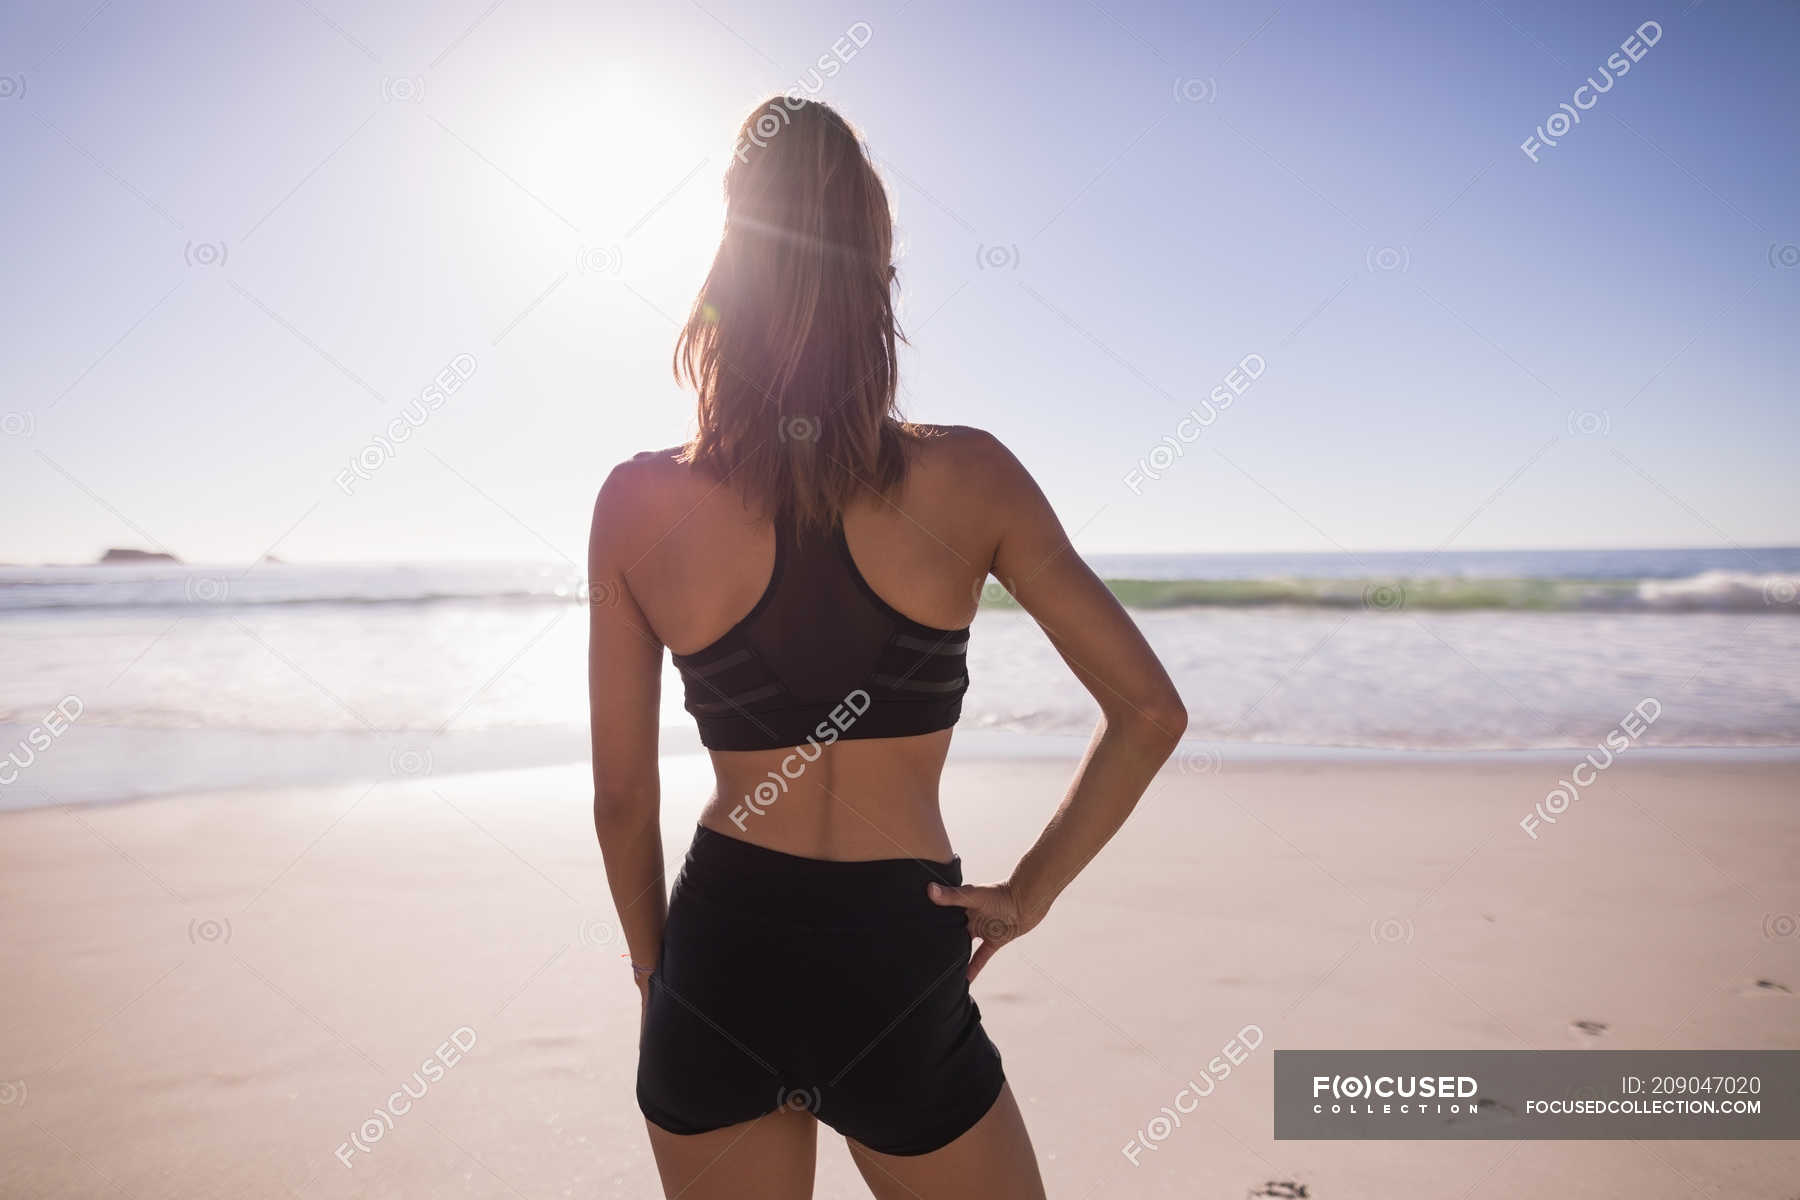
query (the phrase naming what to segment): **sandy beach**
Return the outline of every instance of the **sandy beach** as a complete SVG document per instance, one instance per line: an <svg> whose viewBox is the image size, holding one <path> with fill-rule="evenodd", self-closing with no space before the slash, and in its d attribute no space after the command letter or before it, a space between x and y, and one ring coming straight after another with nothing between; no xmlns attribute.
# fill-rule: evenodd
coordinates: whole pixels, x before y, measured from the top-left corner
<svg viewBox="0 0 1800 1200"><path fill-rule="evenodd" d="M1703 1193L1787 1200L1800 1170L1795 1143L1308 1143L1271 1140L1270 1091L1274 1048L1800 1048L1800 878L1795 762L1747 755L1645 755L1621 760L1535 840L1518 823L1561 773L1555 757L1261 762L1202 760L1206 773L1164 772L1123 832L1035 933L998 957L975 989L1039 1148L1051 1196L1062 1197L1687 1197ZM572 766L19 812L0 817L0 888L6 893L0 998L0 1193L10 1196L645 1197L657 1188L632 1089L637 1009L590 828L585 769ZM1001 876L1056 803L1068 762L955 760L944 781L947 814L972 881ZM1262 1030L1262 1045L1176 1129L1152 1138L1148 1123L1247 1024ZM702 759L665 759L665 828L673 868L706 785ZM866 1195L839 1139L822 1132L818 1197Z"/></svg>
<svg viewBox="0 0 1800 1200"><path fill-rule="evenodd" d="M941 803L966 884L1003 883L1059 807L1103 712L1114 733L1010 905L1081 857L1174 741L1136 811L1029 935L1000 949L970 988L1056 1200L1800 1200L1800 221L1796 221L1800 2L1748 4L914 4L343 3L152 5L91 1L0 6L0 129L6 137L0 355L0 1200L657 1200L664 1195L635 1088L643 1011L593 824L593 754L611 811L634 810L657 757L669 885L714 784L706 746L760 749L771 777L732 778L724 803L839 804L899 829L954 726ZM822 1113L880 1146L930 1152L996 1089L957 975L959 912L906 911L907 869L799 865L724 843L716 852L793 871L691 893L694 938L666 938L646 1077L671 1081L664 1123L699 1129L775 1104ZM992 1200L1000 1176L1035 1196L1010 1104L982 1132L897 1185ZM723 1154L694 1185L695 1141L663 1151L685 1200L761 1200L792 1160ZM816 1197L870 1196L844 1141L819 1130ZM621 889L640 890L649 827L605 820ZM744 897L826 879L777 940ZM1424 1051L1354 1067L1300 1052ZM728 1097L725 1041L760 1061ZM1626 1051L1741 1051L1672 1065ZM903 845L942 849L920 810ZM1506 1062L1430 1052L1563 1052ZM1002 895L975 920L1011 932Z"/></svg>

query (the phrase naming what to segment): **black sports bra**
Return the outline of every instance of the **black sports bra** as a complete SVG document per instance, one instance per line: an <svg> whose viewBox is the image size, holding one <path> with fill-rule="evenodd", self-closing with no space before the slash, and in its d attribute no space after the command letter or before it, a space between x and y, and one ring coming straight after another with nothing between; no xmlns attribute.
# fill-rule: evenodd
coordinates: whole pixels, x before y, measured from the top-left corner
<svg viewBox="0 0 1800 1200"><path fill-rule="evenodd" d="M858 571L840 523L800 540L788 521L777 519L774 563L767 589L749 613L711 645L692 654L671 655L684 683L686 710L696 718L702 743L712 750L760 750L852 739L910 736L949 728L957 722L968 681L965 657L969 629L942 630L911 620L884 602Z"/></svg>

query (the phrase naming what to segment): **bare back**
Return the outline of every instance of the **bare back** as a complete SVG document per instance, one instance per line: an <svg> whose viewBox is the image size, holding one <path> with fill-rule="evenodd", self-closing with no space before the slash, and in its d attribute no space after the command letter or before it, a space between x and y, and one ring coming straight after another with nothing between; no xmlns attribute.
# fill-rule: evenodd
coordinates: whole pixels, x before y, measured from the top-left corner
<svg viewBox="0 0 1800 1200"><path fill-rule="evenodd" d="M791 854L839 860L915 857L943 860L953 852L938 806L938 783L953 731L909 737L847 740L820 748L809 763L791 749L711 752L717 786L700 822L722 833ZM888 604L920 623L948 629L966 626L975 613L979 591L993 562L999 534L969 431L948 428L920 440L905 482L887 499L870 495L843 514L844 533L861 575ZM731 489L677 461L672 450L638 457L640 501L656 513L643 525L647 543L626 576L631 595L660 643L679 655L693 653L712 643L751 610L769 582L775 551L775 530Z"/></svg>

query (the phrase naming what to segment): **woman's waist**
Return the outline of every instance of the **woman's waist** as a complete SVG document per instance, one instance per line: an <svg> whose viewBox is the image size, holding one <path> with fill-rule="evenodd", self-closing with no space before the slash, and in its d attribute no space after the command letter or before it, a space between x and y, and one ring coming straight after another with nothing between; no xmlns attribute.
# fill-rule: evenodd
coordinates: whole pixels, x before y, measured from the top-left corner
<svg viewBox="0 0 1800 1200"><path fill-rule="evenodd" d="M927 796L878 796L814 789L786 794L758 794L754 789L730 790L723 784L700 813L698 825L725 837L788 856L836 865L900 859L943 864L955 858L953 848L934 794Z"/></svg>
<svg viewBox="0 0 1800 1200"><path fill-rule="evenodd" d="M902 858L943 861L952 857L952 847L940 813L938 784L945 747L923 747L916 738L880 747L869 744L850 754L840 747L811 762L790 751L713 753L716 790L701 816L701 825L738 840L796 856L819 860L856 861Z"/></svg>
<svg viewBox="0 0 1800 1200"><path fill-rule="evenodd" d="M961 911L935 905L928 897L927 886L934 882L950 886L959 886L963 879L960 857L948 852L941 858L912 857L891 848L889 856L852 859L819 858L750 841L734 830L714 828L703 819L696 830L676 882L672 905L697 901L709 909L741 918L824 925L853 925L893 918L961 926Z"/></svg>

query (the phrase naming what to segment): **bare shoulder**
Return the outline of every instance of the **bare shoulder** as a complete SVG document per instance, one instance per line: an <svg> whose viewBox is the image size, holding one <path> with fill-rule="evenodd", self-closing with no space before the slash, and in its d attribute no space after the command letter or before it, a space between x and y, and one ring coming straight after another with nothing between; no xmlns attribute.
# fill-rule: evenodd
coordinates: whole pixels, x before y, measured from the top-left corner
<svg viewBox="0 0 1800 1200"><path fill-rule="evenodd" d="M711 488L685 459L680 446L641 452L613 466L599 491L594 510L593 539L597 550L602 544L626 551L634 549L637 539L662 526L667 515L691 510Z"/></svg>
<svg viewBox="0 0 1800 1200"><path fill-rule="evenodd" d="M1037 489L1025 467L997 436L983 429L960 425L917 425L910 427L916 444L911 469L919 473L919 482L935 492L987 504L1029 497Z"/></svg>
<svg viewBox="0 0 1800 1200"><path fill-rule="evenodd" d="M682 447L674 447L666 449L640 452L612 467L600 490L596 505L596 517L631 517L653 509L671 495L684 489L692 475L691 469L681 459Z"/></svg>

